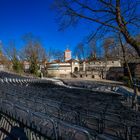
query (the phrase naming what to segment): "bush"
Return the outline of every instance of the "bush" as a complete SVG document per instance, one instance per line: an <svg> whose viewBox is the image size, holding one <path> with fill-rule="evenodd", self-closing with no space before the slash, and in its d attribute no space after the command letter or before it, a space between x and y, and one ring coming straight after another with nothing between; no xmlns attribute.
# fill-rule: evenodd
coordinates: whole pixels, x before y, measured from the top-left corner
<svg viewBox="0 0 140 140"><path fill-rule="evenodd" d="M125 76L123 77L123 81L126 85L127 86L131 88L132 88L132 87L129 77Z"/></svg>
<svg viewBox="0 0 140 140"><path fill-rule="evenodd" d="M12 60L13 66L12 65L13 70L17 73L19 73L23 72L23 66L17 58L15 58Z"/></svg>

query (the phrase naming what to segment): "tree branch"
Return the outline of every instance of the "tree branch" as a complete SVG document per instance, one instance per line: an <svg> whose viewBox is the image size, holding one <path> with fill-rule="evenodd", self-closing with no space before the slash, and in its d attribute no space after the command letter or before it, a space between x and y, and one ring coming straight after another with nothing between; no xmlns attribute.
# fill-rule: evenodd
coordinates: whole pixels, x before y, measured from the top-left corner
<svg viewBox="0 0 140 140"><path fill-rule="evenodd" d="M115 12L113 11L103 9L99 9L97 10L92 8L88 6L83 3L82 3L77 0L73 0L82 7L88 9L88 10L93 12L94 13L99 13L97 12L101 13L105 13L104 12L113 14L114 16L115 14Z"/></svg>
<svg viewBox="0 0 140 140"><path fill-rule="evenodd" d="M107 26L113 28L117 30L119 30L119 28L109 24L105 22L101 21L97 19L92 18L83 14L77 12L73 9L67 5L65 5L68 10L69 14L72 16L77 16L81 18L86 19L91 21L96 22L105 26Z"/></svg>

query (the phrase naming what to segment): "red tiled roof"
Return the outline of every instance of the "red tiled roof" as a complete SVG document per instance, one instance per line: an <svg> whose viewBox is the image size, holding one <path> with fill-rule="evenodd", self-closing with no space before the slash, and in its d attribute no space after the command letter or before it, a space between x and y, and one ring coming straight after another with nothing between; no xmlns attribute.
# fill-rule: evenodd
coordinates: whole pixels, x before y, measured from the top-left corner
<svg viewBox="0 0 140 140"><path fill-rule="evenodd" d="M79 61L75 59L71 59L64 62L70 63L73 62L79 62Z"/></svg>
<svg viewBox="0 0 140 140"><path fill-rule="evenodd" d="M66 52L72 52L68 49L66 50L64 51Z"/></svg>

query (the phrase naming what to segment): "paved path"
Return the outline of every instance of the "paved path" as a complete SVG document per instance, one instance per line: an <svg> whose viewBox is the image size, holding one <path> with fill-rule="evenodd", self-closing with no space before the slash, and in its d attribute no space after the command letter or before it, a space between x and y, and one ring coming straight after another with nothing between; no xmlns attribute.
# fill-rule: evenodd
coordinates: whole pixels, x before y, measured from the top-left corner
<svg viewBox="0 0 140 140"><path fill-rule="evenodd" d="M107 83L119 85L124 85L124 83L122 82L114 81L102 79L98 79L84 78L66 78L68 79L64 78L60 78L60 80L62 80L66 82L72 81L70 82L75 81L73 82L77 81L81 81L79 82L86 81L96 82L103 83Z"/></svg>

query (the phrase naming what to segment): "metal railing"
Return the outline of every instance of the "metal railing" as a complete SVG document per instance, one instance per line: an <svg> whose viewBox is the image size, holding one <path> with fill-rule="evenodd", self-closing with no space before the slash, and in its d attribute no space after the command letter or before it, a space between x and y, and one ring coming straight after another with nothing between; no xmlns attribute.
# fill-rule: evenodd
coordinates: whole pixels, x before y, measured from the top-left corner
<svg viewBox="0 0 140 140"><path fill-rule="evenodd" d="M139 139L140 137L138 133L140 124L140 116L139 112L134 112L130 109L128 110L120 107L120 114L114 109L110 110L109 105L116 106L119 104L119 100L115 103L118 96L114 97L114 95L108 94L108 97L104 98L101 93L100 96L97 94L89 95L89 101L91 97L96 99L96 98L100 101L99 105L90 104L90 102L83 104L83 102L79 100L79 104L75 105L65 102L65 100L72 100L77 101L79 95L70 93L67 97L65 93L65 88L59 91L64 92L61 97L56 90L52 90L53 92L48 94L43 92L41 88L35 88L29 86L27 89L24 85L16 86L11 85L5 81L5 83L0 87L4 86L0 92L0 102L1 112L8 115L12 118L19 122L24 124L24 127L30 129L34 132L39 133L47 138L56 139L70 139L70 140L82 138L85 139L95 139L101 134L105 134L107 133L109 137L113 136L122 139ZM128 113L136 114L131 116L131 118L127 118ZM44 94L47 99L42 98L44 97L38 97L42 95L40 94ZM51 95L55 91L54 95L55 93L56 98L52 97ZM109 101L105 104L105 99ZM34 99L30 99L31 96ZM18 81L16 80L15 85ZM88 109L89 105L91 107ZM87 96L84 96L85 99ZM85 107L86 109L82 108Z"/></svg>

